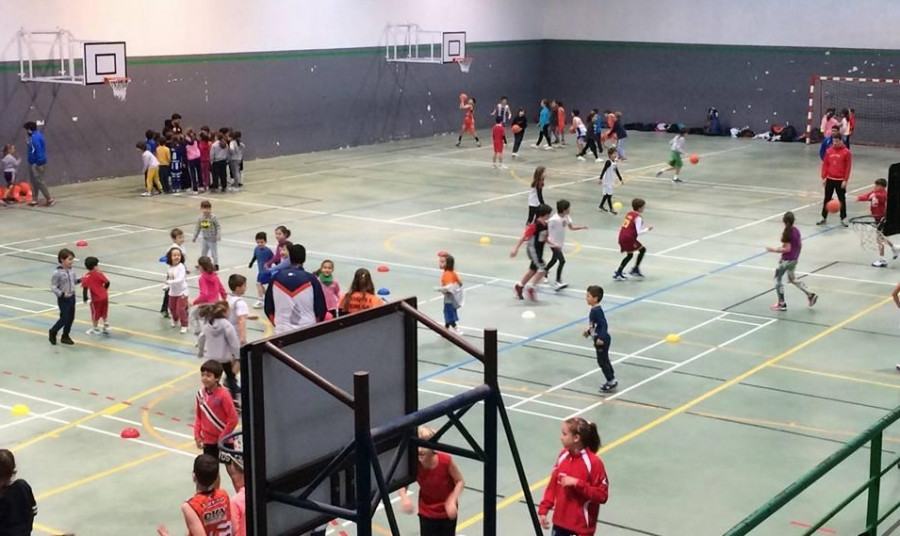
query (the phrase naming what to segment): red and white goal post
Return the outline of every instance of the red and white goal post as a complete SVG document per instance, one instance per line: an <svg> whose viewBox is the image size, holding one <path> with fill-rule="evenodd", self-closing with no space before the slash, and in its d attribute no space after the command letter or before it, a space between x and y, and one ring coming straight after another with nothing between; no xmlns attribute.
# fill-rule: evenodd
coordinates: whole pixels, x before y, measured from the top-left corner
<svg viewBox="0 0 900 536"><path fill-rule="evenodd" d="M900 78L884 78L829 76L814 75L810 77L810 85L806 132L806 140L809 144L813 138L813 130L817 131L822 117L828 108L836 108L836 118L840 121L842 109L853 109L855 118L855 128L851 139L852 143L887 146L900 146Z"/></svg>

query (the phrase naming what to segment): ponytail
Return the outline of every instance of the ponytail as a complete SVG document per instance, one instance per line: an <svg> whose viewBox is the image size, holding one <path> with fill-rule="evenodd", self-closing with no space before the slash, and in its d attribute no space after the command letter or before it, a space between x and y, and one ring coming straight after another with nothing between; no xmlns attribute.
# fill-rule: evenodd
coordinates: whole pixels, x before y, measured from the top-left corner
<svg viewBox="0 0 900 536"><path fill-rule="evenodd" d="M783 222L785 225L782 235L781 240L782 243L790 243L792 238L792 232L795 220L794 214L790 210L784 214L783 218Z"/></svg>
<svg viewBox="0 0 900 536"><path fill-rule="evenodd" d="M571 433L579 436L581 443L584 447L592 452L596 453L599 449L601 445L601 441L596 424L580 417L566 419L565 423L568 427Z"/></svg>

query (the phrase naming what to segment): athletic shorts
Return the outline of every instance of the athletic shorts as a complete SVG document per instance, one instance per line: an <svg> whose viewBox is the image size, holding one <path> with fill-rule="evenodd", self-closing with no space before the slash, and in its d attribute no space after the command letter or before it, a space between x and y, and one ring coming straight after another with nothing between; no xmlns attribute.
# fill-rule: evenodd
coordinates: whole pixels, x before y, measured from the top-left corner
<svg viewBox="0 0 900 536"><path fill-rule="evenodd" d="M9 186L10 186L15 182L16 176L15 172L11 171L4 171L3 174L8 187Z"/></svg>
<svg viewBox="0 0 900 536"><path fill-rule="evenodd" d="M528 250L528 254L530 261L529 269L536 271L546 271L546 264L542 257L542 252L539 253L530 248Z"/></svg>
<svg viewBox="0 0 900 536"><path fill-rule="evenodd" d="M257 283L264 285L270 284L272 279L272 273L268 271L262 271L257 273L258 274L256 279Z"/></svg>
<svg viewBox="0 0 900 536"><path fill-rule="evenodd" d="M101 319L107 319L108 315L108 300L92 300L90 304L91 318L92 322L96 322Z"/></svg>
<svg viewBox="0 0 900 536"><path fill-rule="evenodd" d="M470 120L464 120L463 125L462 127L464 132L470 133L474 135L475 133L475 128L474 121Z"/></svg>
<svg viewBox="0 0 900 536"><path fill-rule="evenodd" d="M620 251L624 253L629 253L634 252L639 250L643 247L641 243L637 240L632 241L628 242L619 241Z"/></svg>
<svg viewBox="0 0 900 536"><path fill-rule="evenodd" d="M683 167L683 163L680 152L675 151L671 151L670 158L668 161L668 164L673 167L679 168Z"/></svg>
<svg viewBox="0 0 900 536"><path fill-rule="evenodd" d="M495 153L502 153L504 149L504 144L502 140L498 140L500 141L494 141L493 144L493 148Z"/></svg>

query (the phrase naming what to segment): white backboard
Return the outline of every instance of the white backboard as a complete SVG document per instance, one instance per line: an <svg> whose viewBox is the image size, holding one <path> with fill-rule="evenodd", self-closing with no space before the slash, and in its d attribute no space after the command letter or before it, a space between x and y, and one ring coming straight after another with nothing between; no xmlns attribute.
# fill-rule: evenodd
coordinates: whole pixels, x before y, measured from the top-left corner
<svg viewBox="0 0 900 536"><path fill-rule="evenodd" d="M466 57L466 32L443 32L442 49L441 47L443 63L451 63L460 58Z"/></svg>
<svg viewBox="0 0 900 536"><path fill-rule="evenodd" d="M126 42L83 42L84 56L84 85L99 84L104 84L104 78L111 77L127 77L126 60Z"/></svg>

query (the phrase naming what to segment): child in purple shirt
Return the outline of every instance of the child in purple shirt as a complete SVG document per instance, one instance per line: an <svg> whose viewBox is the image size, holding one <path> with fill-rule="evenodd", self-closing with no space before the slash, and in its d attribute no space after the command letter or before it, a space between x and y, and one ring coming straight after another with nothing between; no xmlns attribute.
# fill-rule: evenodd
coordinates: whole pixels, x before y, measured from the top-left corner
<svg viewBox="0 0 900 536"><path fill-rule="evenodd" d="M783 278L787 273L789 282L801 290L807 296L809 308L814 306L818 298L817 294L810 291L802 280L796 279L795 270L800 254L802 245L801 233L794 225L795 218L792 212L788 211L783 216L784 229L781 238L782 246L774 248L766 247L767 251L773 253L781 253L781 258L775 272L775 285L778 301L769 308L776 311L787 311L784 293Z"/></svg>

